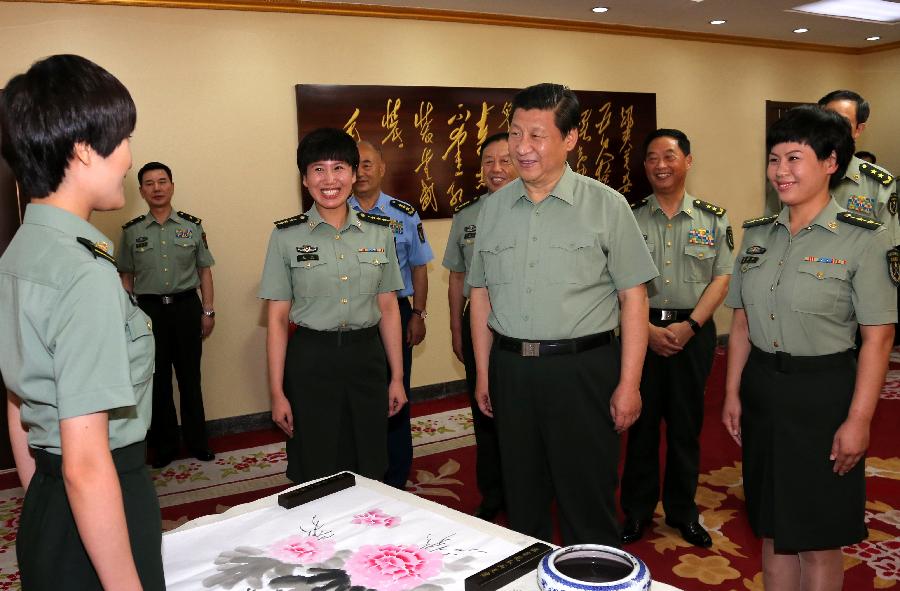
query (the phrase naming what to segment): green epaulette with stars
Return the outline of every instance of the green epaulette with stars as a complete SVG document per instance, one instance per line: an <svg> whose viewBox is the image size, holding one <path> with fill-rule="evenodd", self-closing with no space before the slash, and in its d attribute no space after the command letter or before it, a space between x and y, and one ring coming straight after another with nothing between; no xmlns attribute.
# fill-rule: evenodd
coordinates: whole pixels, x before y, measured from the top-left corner
<svg viewBox="0 0 900 591"><path fill-rule="evenodd" d="M133 225L138 223L146 218L146 214L139 215L141 216L136 217L122 225L122 229L126 229Z"/></svg>
<svg viewBox="0 0 900 591"><path fill-rule="evenodd" d="M893 182L894 178L892 175L883 169L867 162L862 162L859 167L860 172L874 178L879 183L885 186L889 185Z"/></svg>
<svg viewBox="0 0 900 591"><path fill-rule="evenodd" d="M649 201L649 199L650 198L646 197L642 199L637 201L630 204L631 209L634 210L638 209L647 205Z"/></svg>
<svg viewBox="0 0 900 591"><path fill-rule="evenodd" d="M722 217L726 213L726 209L704 201L698 199L694 199L693 204L695 207L703 209L712 213L718 217Z"/></svg>
<svg viewBox="0 0 900 591"><path fill-rule="evenodd" d="M742 227L745 228L749 228L753 227L760 226L772 223L778 218L778 214L774 215L750 219L743 222Z"/></svg>
<svg viewBox="0 0 900 591"><path fill-rule="evenodd" d="M304 223L308 220L308 216L304 214L300 214L295 216L288 218L280 220L274 222L274 225L279 229L283 229Z"/></svg>
<svg viewBox="0 0 900 591"><path fill-rule="evenodd" d="M106 260L115 266L116 266L116 262L115 258L98 245L86 238L78 237L77 241L90 251L93 254L94 258L101 258Z"/></svg>
<svg viewBox="0 0 900 591"><path fill-rule="evenodd" d="M411 205L403 201L395 199L390 200L390 205L399 210L411 216L415 214L416 212L415 208Z"/></svg>
<svg viewBox="0 0 900 591"><path fill-rule="evenodd" d="M192 215L182 211L177 211L177 215L182 218L197 225L200 225L202 220Z"/></svg>
<svg viewBox="0 0 900 591"><path fill-rule="evenodd" d="M836 219L842 222L872 230L876 229L882 225L880 222L874 219L847 211L837 214Z"/></svg>
<svg viewBox="0 0 900 591"><path fill-rule="evenodd" d="M480 196L476 196L476 197L456 205L453 210L453 213L458 213L467 207L479 201Z"/></svg>
<svg viewBox="0 0 900 591"><path fill-rule="evenodd" d="M373 214L362 212L357 212L357 218L364 221L375 224L385 226L390 226L391 222L391 218L390 217Z"/></svg>

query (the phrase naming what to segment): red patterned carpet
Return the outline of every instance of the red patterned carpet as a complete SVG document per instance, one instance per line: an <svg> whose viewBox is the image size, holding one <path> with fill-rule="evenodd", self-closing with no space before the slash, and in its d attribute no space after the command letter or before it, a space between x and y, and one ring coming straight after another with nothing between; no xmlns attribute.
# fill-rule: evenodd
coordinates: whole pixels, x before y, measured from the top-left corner
<svg viewBox="0 0 900 591"><path fill-rule="evenodd" d="M719 420L724 380L724 352L718 352L706 397L706 418L702 435L701 477L697 497L702 521L713 537L714 547L708 550L688 546L675 531L664 525L661 510L642 541L627 548L646 561L654 578L688 591L762 591L758 542L751 534L743 512L740 450L727 435ZM276 492L289 485L283 475L285 464L281 433L273 430L222 437L212 442L218 459L208 464L185 459L153 473L162 508L165 529L171 529L189 520ZM900 440L896 434L900 421L900 352L895 351L885 389L872 428L872 439L867 462L868 517L869 540L844 550L845 590L900 588ZM416 457L408 488L411 492L471 514L479 502L475 482L475 454L470 415L465 396L457 396L413 406L413 432ZM0 482L0 591L20 589L15 562L15 534L23 495L14 473L3 473Z"/></svg>

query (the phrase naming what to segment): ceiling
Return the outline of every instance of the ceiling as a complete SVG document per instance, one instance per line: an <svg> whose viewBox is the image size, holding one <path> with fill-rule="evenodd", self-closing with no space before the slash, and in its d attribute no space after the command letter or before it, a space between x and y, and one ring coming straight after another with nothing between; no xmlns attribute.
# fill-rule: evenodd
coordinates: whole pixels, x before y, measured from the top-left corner
<svg viewBox="0 0 900 591"><path fill-rule="evenodd" d="M498 15L531 19L553 19L599 26L607 25L643 28L651 31L634 31L664 37L666 32L697 34L703 37L711 35L723 36L723 41L739 42L744 39L810 44L840 48L872 49L900 43L900 28L898 24L871 22L806 14L792 11L796 7L814 0L428 0L365 0L361 2L338 1L316 3L355 6L383 7L448 11L478 15ZM590 11L595 5L609 8L607 13L597 14ZM727 24L715 26L708 23L714 19L725 19ZM805 34L795 34L793 30L802 27L809 29ZM866 41L869 36L881 36L879 41ZM897 4L900 0L888 0Z"/></svg>

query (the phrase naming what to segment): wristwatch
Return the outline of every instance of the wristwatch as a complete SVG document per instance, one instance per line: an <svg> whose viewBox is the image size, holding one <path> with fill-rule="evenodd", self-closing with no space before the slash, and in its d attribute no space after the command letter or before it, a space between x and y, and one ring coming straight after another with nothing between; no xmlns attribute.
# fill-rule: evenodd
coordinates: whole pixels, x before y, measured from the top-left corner
<svg viewBox="0 0 900 591"><path fill-rule="evenodd" d="M689 316L686 320L691 329L695 334L700 330L701 326L698 322L691 317Z"/></svg>
<svg viewBox="0 0 900 591"><path fill-rule="evenodd" d="M427 317L427 313L425 310L415 309L416 308L412 309L412 313L417 315L421 317L424 321Z"/></svg>
<svg viewBox="0 0 900 591"><path fill-rule="evenodd" d="M204 308L203 313L203 315L207 317L215 317L216 314L214 310L205 310Z"/></svg>

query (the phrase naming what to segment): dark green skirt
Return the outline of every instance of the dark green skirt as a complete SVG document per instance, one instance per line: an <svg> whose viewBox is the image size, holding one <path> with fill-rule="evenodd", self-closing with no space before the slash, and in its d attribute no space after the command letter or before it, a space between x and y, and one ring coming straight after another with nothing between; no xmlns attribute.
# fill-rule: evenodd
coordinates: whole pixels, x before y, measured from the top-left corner
<svg viewBox="0 0 900 591"><path fill-rule="evenodd" d="M36 462L36 470L25 496L16 543L16 551L23 591L59 590L76 591L101 590L102 586L82 542L74 520L62 477L62 457L42 450L32 449ZM112 452L121 487L132 553L144 591L163 591L165 587L161 553L161 521L159 504L155 489L145 464L146 446L143 441Z"/></svg>

